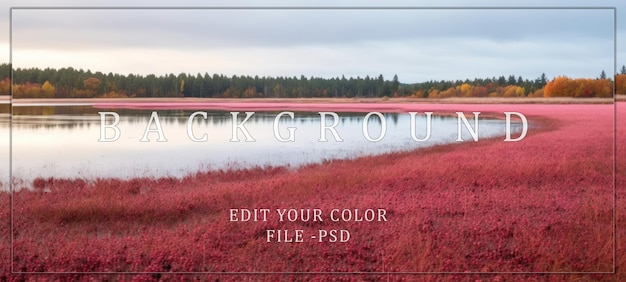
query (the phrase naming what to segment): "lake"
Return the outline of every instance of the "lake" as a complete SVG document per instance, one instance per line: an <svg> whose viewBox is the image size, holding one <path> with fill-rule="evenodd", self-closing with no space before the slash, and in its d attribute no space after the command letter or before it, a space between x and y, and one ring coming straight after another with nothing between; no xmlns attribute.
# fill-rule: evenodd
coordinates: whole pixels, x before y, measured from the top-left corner
<svg viewBox="0 0 626 282"><path fill-rule="evenodd" d="M10 110L10 106L8 103L8 101L0 100L0 191L4 191L8 190L9 170L9 144Z"/></svg>
<svg viewBox="0 0 626 282"><path fill-rule="evenodd" d="M369 141L364 135L363 122L367 113L336 113L338 118L336 131L343 142L336 141L331 131L325 130L328 142L320 142L321 116L316 112L294 112L294 118L284 116L278 120L277 129L280 138L289 138L289 128L294 128L295 142L279 142L274 133L274 122L278 111L255 112L245 123L245 127L255 142L245 142L246 137L241 130L237 130L239 142L232 142L232 116L229 111L205 110L197 109L204 114L196 115L190 126L194 138L201 139L206 133L206 142L192 142L188 133L188 119L197 110L155 110L166 142L156 142L159 137L156 124L153 119L147 137L151 142L140 142L151 119L152 109L97 109L91 105L74 105L22 105L13 107L13 117L10 124L6 114L0 118L0 130L3 136L7 136L12 123L12 175L18 187L28 185L37 177L78 178L92 179L107 177L119 178L172 176L181 177L199 170L209 170L273 165L297 167L305 164L416 149L441 144L457 142L457 117L432 116L431 135L427 141L419 142L411 138L411 116L406 113L384 113L383 117L386 124L386 133L380 142ZM97 112L116 112L119 116L119 139L111 142L99 142L101 131L101 117ZM482 139L505 135L505 120L489 119L480 116L478 137ZM371 139L376 139L381 134L382 122L378 116L372 114L366 126ZM426 137L426 117L422 112L415 117L416 138ZM104 126L105 137L111 139L115 134L114 129ZM512 122L512 132L521 132L521 123ZM463 127L463 139L472 142L469 131ZM237 122L241 122L247 116L242 110L238 116ZM325 124L330 126L335 119L326 115ZM104 124L110 126L114 118L108 115ZM470 112L466 117L473 126L473 117ZM9 171L8 164L4 163L1 171Z"/></svg>

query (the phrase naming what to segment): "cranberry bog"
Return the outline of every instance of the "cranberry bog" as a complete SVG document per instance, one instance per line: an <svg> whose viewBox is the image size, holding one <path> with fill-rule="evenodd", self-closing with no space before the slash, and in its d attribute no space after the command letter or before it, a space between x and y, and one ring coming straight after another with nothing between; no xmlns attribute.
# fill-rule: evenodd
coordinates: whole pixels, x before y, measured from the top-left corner
<svg viewBox="0 0 626 282"><path fill-rule="evenodd" d="M623 280L626 263L625 233L626 229L626 148L620 145L626 136L625 104L384 104L309 104L300 106L256 103L248 109L335 110L417 112L432 111L439 114L478 111L499 116L505 111L522 112L531 124L527 136L519 142L505 142L500 138L443 145L407 152L332 161L295 168L271 167L198 172L183 178L85 179L36 179L29 188L7 193L0 193L4 208L0 219L4 227L1 239L0 280L52 279L166 280L204 279L208 276L222 280L334 279L343 280L381 279L405 280L422 279L451 281L483 279L508 280ZM350 238L344 242L340 232L335 233L337 241L284 242L292 238L294 229L315 235L320 230L347 230ZM235 217L242 218L241 209L268 209L272 211L266 220L233 221L233 208ZM297 219L280 221L274 211L283 209L288 214L292 208ZM268 230L287 230L272 239L284 238L283 242L268 241ZM323 213L323 220L315 220L315 209ZM339 220L330 220L329 215L334 209ZM616 133L614 129L615 106L618 111ZM385 209L384 220L379 217L379 209Z"/></svg>

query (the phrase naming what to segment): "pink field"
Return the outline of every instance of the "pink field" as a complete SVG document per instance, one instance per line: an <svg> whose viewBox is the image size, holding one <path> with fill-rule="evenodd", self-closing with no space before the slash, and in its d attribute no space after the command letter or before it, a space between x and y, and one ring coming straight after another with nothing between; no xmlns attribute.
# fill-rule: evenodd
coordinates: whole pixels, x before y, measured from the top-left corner
<svg viewBox="0 0 626 282"><path fill-rule="evenodd" d="M3 231L0 249L4 257L0 264L0 280L51 279L182 280L186 279L255 280L348 280L379 279L406 280L423 279L452 281L465 280L594 280L617 281L626 279L626 248L624 241L626 230L626 147L617 147L617 173L614 179L614 156L613 105L461 104L354 104L208 103L192 108L252 111L270 110L333 111L432 111L437 113L482 111L501 115L504 110L524 113L532 124L527 137L519 142L504 142L499 138L459 144L445 145L422 150L313 165L297 169L263 168L235 171L199 172L181 180L139 178L128 181L109 179L87 182L82 180L42 179L35 182L33 191L22 190L14 193L13 270L17 272L155 272L147 274L122 275L104 274L10 274L10 234ZM386 209L386 222L279 221L273 216L266 222L229 222L230 208L319 209L327 213L333 209ZM316 242L290 243L265 242L267 229L304 230L308 235L320 229L345 229L351 233L350 241L343 243ZM626 124L626 104L619 103L618 125ZM259 276L226 274L220 272L270 272ZM172 103L148 106L184 109L186 105ZM1 218L3 226L9 226L9 210L4 208ZM626 127L617 126L618 140L626 140ZM211 274L172 275L167 272L207 272ZM361 273L426 272L431 274L365 274ZM617 182L617 210L613 210L615 178ZM2 193L0 200L8 207L9 195ZM325 274L328 272L357 272L362 274ZM317 274L296 274L292 272L313 272Z"/></svg>
<svg viewBox="0 0 626 282"><path fill-rule="evenodd" d="M468 112L477 111L482 111L486 112L490 111L500 113L503 111L518 111L535 115L539 115L544 114L546 110L552 115L551 109L562 109L566 111L567 107L559 107L555 105L519 104L436 104L410 103L395 103L391 102L381 103L361 103L311 102L302 103L292 102L209 102L205 101L189 103L190 102L158 102L101 102L93 103L94 108L137 109L147 109L156 110L165 109L196 110L200 109L209 110L223 110L227 111L234 110L257 111L320 111L343 112L367 112L371 111L390 112L431 111L464 111ZM586 105L576 105L584 108ZM574 104L569 104L569 106L577 106Z"/></svg>

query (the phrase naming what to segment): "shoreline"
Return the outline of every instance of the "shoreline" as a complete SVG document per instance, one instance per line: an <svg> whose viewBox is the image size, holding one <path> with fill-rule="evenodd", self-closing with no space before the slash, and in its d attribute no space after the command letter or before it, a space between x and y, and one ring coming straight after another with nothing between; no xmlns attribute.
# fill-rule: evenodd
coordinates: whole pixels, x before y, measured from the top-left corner
<svg viewBox="0 0 626 282"><path fill-rule="evenodd" d="M77 98L51 99L13 99L13 104L18 106L32 104L103 104L150 103L179 103L183 104L192 103L282 103L288 104L291 103L299 103L303 104L316 103L327 103L331 104L352 103L370 103L391 104L395 103L416 104L602 104L613 103L614 100L621 101L626 101L626 95L617 95L616 99L610 98L573 98L565 97L543 98L530 98L526 97L522 98L491 98L487 97L483 98L464 98L460 97L446 98L390 98L386 99L382 98L244 98L239 99L225 98L85 98L81 99Z"/></svg>
<svg viewBox="0 0 626 282"><path fill-rule="evenodd" d="M546 117L542 110L536 110L542 108L549 108L559 105L545 104L426 104L415 103L407 104L390 103L381 105L373 103L330 103L326 104L312 103L301 104L297 103L271 103L228 103L186 104L150 103L138 105L133 103L117 105L121 108L136 109L143 109L144 105L148 109L180 109L184 110L197 109L199 104L203 110L239 110L262 111L303 111L308 112L323 111L348 112L362 113L376 111L387 113L405 113L413 111L420 113L431 111L437 116L443 116L456 117L455 111L469 112L476 111L480 112L480 118L497 119L504 119L503 111L514 112L531 113L525 116L530 119L529 125L543 131L545 127L549 127L560 119L553 117ZM232 167L213 169L209 171L237 171L249 169L270 168L281 168L298 169L304 166L320 164L316 162L292 167L288 165L268 165L257 167ZM361 155L346 159L330 159L329 161L353 160L368 157L376 157L381 155L410 153L431 149L428 147L369 155ZM208 171L200 170L198 171L190 171L181 176L174 176L168 175L149 177L158 179L174 177L179 179L187 177L197 173L203 173ZM19 187L28 189L33 179L48 179L48 177L35 177L30 180L16 179ZM581 107L602 107L606 104L575 104L573 109ZM125 181L146 177L138 176L125 178L103 177L103 179L115 179ZM460 143L435 144L434 147L447 146L457 146L471 141ZM483 139L477 143L489 142L489 139L503 138L504 134L493 137ZM74 180L82 178L71 178L66 180ZM81 180L92 181L95 179L86 179ZM4 188L1 192L7 192Z"/></svg>

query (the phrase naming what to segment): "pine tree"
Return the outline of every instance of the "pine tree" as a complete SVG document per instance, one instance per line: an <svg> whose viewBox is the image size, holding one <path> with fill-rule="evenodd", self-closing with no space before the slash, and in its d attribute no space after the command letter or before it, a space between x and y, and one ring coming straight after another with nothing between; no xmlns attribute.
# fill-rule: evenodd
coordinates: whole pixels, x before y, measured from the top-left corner
<svg viewBox="0 0 626 282"><path fill-rule="evenodd" d="M391 90L392 94L398 92L399 92L399 87L400 85L397 74L395 74L392 81Z"/></svg>
<svg viewBox="0 0 626 282"><path fill-rule="evenodd" d="M545 85L547 82L547 77L545 73L542 73L540 77L540 81L541 85L540 85L541 87L545 86Z"/></svg>

